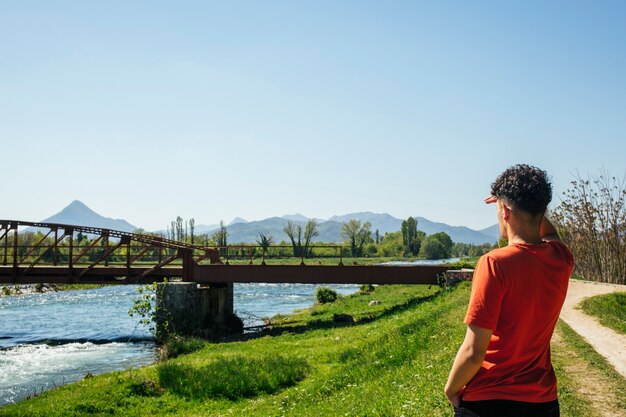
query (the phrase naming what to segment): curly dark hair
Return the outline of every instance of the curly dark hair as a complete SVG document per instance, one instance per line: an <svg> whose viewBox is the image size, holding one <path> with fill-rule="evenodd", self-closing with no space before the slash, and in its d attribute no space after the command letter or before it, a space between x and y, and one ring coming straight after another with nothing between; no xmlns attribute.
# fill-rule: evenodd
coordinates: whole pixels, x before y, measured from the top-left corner
<svg viewBox="0 0 626 417"><path fill-rule="evenodd" d="M533 215L543 214L552 198L552 187L546 172L538 168L524 164L518 164L507 169L501 174L496 179L491 185L491 194L506 201L517 208Z"/></svg>

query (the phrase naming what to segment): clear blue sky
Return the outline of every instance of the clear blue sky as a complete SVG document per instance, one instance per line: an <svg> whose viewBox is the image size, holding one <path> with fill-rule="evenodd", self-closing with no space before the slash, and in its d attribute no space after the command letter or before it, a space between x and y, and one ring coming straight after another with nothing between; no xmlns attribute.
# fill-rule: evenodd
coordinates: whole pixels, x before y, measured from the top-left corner
<svg viewBox="0 0 626 417"><path fill-rule="evenodd" d="M387 212L397 217L416 215L451 224L482 228L495 223L493 208L482 203L491 182L505 167L521 162L538 165L553 175L556 201L577 170L586 175L605 168L622 177L626 169L626 2L581 2L575 1L475 2L256 1L240 2L175 1L37 2L0 2L0 171L3 186L0 218L39 221L78 199L105 216L125 219L148 230L163 229L177 214L205 225L240 216L250 221L295 212L320 218L357 211Z"/></svg>

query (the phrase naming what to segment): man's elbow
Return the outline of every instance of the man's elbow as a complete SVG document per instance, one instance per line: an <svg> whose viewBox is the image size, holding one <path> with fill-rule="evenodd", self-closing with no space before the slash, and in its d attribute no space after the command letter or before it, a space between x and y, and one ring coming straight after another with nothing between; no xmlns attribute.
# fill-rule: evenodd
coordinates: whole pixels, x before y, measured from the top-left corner
<svg viewBox="0 0 626 417"><path fill-rule="evenodd" d="M483 363L485 355L486 352L475 348L471 346L466 349L465 353L465 357L466 361L475 366L479 366Z"/></svg>

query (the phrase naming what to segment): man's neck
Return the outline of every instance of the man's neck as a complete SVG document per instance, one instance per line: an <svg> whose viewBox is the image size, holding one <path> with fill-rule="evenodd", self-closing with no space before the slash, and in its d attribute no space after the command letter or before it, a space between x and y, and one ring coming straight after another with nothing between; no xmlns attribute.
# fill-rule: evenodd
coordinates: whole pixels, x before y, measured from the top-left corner
<svg viewBox="0 0 626 417"><path fill-rule="evenodd" d="M542 237L541 239L539 228L517 228L511 227L511 225L507 223L507 232L508 240L509 244L539 244L543 242Z"/></svg>

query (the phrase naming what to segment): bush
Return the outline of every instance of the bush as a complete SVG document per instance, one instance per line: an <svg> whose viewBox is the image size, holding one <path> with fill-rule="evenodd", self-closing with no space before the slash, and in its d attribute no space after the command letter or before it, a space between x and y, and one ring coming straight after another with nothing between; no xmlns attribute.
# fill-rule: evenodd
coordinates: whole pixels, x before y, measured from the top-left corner
<svg viewBox="0 0 626 417"><path fill-rule="evenodd" d="M337 300L339 297L338 293L332 289L327 287L318 287L316 291L316 299L319 304L331 303Z"/></svg>
<svg viewBox="0 0 626 417"><path fill-rule="evenodd" d="M360 288L360 293L370 293L374 291L375 289L375 287L371 284L362 284Z"/></svg>
<svg viewBox="0 0 626 417"><path fill-rule="evenodd" d="M601 172L598 177L584 178L579 175L571 183L571 188L564 192L561 204L553 211L553 218L563 240L570 248L575 260L575 272L589 280L621 284L626 284L626 219L626 179L620 180L612 176L607 172Z"/></svg>

